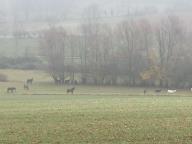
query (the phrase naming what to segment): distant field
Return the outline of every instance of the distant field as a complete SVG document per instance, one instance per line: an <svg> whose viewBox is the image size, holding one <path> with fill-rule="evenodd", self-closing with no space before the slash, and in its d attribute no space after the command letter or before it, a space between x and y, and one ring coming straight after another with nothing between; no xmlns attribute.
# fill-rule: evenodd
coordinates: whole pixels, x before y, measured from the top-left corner
<svg viewBox="0 0 192 144"><path fill-rule="evenodd" d="M50 82L51 80L51 78L48 73L42 72L44 71L32 70L22 70L6 69L0 69L0 74L5 74L10 82L24 82L27 80L25 79L34 78L35 81L38 82Z"/></svg>
<svg viewBox="0 0 192 144"><path fill-rule="evenodd" d="M0 83L0 143L5 144L26 144L30 143L35 144L192 144L192 93L189 91L180 91L173 95L168 95L165 90L162 94L156 95L153 89L148 89L148 94L144 96L142 88L112 87L80 86L76 86L76 90L74 95L66 95L66 89L71 86L62 86L58 87L53 85L50 81L49 77L46 73L35 71L1 70L0 73L6 73L9 78L9 82L5 83ZM23 81L29 77L35 77L35 82L29 91L23 91ZM14 94L7 94L5 89L9 86L16 86L18 91Z"/></svg>
<svg viewBox="0 0 192 144"><path fill-rule="evenodd" d="M40 94L61 94L65 93L66 89L67 88L72 86L55 86L52 79L48 73L42 71L34 70L22 70L4 69L0 69L0 74L4 74L6 75L8 79L8 83L0 83L0 88L3 88L4 90L9 86L15 86L19 89L18 93L20 94L25 93L27 92L23 90L23 85L26 80L30 78L34 78L34 84L30 91L26 91L29 93ZM79 94L83 94L100 95L104 94L107 95L143 95L143 92L144 88L136 88L120 87L100 86L95 87L91 86L77 86L77 90ZM178 90L176 94L174 95L179 96L188 96L192 94L189 90ZM147 90L147 94L152 96L156 95L154 92L154 88L150 88L148 89ZM163 90L163 92L159 95L168 95L167 90Z"/></svg>
<svg viewBox="0 0 192 144"><path fill-rule="evenodd" d="M24 54L27 52L29 54L37 56L39 53L39 40L35 39L19 39L16 45L16 40L14 39L0 39L0 55L5 56L9 56L13 57L26 55Z"/></svg>

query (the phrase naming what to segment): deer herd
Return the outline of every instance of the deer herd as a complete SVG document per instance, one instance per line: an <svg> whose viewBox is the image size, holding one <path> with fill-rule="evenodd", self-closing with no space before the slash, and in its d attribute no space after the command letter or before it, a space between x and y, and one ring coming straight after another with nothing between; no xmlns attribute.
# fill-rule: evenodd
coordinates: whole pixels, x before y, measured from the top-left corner
<svg viewBox="0 0 192 144"><path fill-rule="evenodd" d="M176 89L172 90L168 89L167 92L169 94L173 94L177 92L177 90ZM157 93L161 93L163 90L161 89L157 89L153 92ZM143 90L144 96L147 92L147 91L145 88L144 91ZM192 93L192 88L190 90Z"/></svg>
<svg viewBox="0 0 192 144"><path fill-rule="evenodd" d="M23 86L24 90L30 90L31 85L32 86L34 80L32 77L31 79L27 79ZM17 88L15 87L8 87L7 89L7 93L16 93ZM67 91L67 94L73 94L75 90L75 87L73 87L68 89L67 89L66 93Z"/></svg>
<svg viewBox="0 0 192 144"><path fill-rule="evenodd" d="M31 85L33 84L33 78L29 79L28 78L24 84L24 90L29 90ZM7 89L7 93L12 93L16 92L16 87L8 87Z"/></svg>
<svg viewBox="0 0 192 144"><path fill-rule="evenodd" d="M27 79L23 86L24 90L30 90L31 85L32 86L34 80L32 77L31 79ZM15 88L17 87L8 87L7 89L7 93L15 93L17 89ZM68 94L73 94L75 90L75 87L73 87L66 90L67 95ZM177 90L172 90L168 89L167 92L169 94L173 94L177 92ZM158 93L160 93L164 90L160 89L157 89L153 92ZM144 94L145 96L147 94L147 90L145 88L143 92ZM192 88L190 90L192 93Z"/></svg>

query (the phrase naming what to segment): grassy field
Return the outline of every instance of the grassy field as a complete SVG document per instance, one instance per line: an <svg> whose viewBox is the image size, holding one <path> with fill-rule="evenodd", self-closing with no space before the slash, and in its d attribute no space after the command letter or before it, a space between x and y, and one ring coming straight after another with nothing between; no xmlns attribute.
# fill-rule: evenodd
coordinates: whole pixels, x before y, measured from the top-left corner
<svg viewBox="0 0 192 144"><path fill-rule="evenodd" d="M143 88L111 87L77 86L77 88L74 95L66 95L66 86L57 87L49 83L44 83L49 79L48 75L41 72L33 71L24 71L2 70L0 72L8 74L9 82L0 84L0 143L5 144L192 144L192 93L188 92L180 91L174 95L169 95L165 92L157 96L150 88L148 95L143 95ZM22 86L25 78L35 76L35 82L30 91L24 91ZM16 86L18 90L16 94L7 94L5 88L9 86ZM22 75L26 75L23 79ZM12 73L16 73L16 76Z"/></svg>

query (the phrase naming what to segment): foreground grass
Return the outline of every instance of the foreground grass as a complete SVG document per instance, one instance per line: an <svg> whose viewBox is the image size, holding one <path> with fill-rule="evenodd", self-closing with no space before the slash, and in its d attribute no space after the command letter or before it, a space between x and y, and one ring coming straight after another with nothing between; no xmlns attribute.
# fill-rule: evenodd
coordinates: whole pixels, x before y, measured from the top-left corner
<svg viewBox="0 0 192 144"><path fill-rule="evenodd" d="M35 71L7 70L0 70L1 73L7 74L9 82L5 83L0 83L0 144L192 144L192 93L189 91L183 91L179 90L175 95L167 95L166 90L161 94L157 95L154 93L154 89L148 89L148 94L144 97L142 88L112 87L76 86L76 90L74 95L67 95L66 92L67 87L58 87L45 82L50 81L48 75L41 72ZM23 84L26 79L34 76L35 82L28 92L23 90ZM13 86L17 87L17 94L6 94L6 87Z"/></svg>
<svg viewBox="0 0 192 144"><path fill-rule="evenodd" d="M11 144L21 144L32 143L37 144L41 143L46 144L123 144L131 143L135 144L139 143L144 144L167 144L174 143L182 144L192 143L192 97L164 96L159 97L151 96L126 96L104 95L100 94L99 96L95 95L16 95L4 95L0 97L0 143Z"/></svg>

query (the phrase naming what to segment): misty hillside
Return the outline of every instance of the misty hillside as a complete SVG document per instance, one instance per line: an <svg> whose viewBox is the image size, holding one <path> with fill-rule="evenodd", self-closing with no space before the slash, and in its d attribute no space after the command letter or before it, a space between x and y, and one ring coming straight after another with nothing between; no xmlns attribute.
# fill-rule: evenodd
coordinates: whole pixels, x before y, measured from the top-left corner
<svg viewBox="0 0 192 144"><path fill-rule="evenodd" d="M28 37L33 38L37 38L39 33L46 29L48 29L50 25L62 26L70 30L74 31L83 21L83 17L89 13L87 10L91 7L95 7L99 13L100 22L105 23L112 24L116 24L130 17L138 18L139 17L147 17L150 21L157 20L162 15L166 15L173 14L180 15L180 18L185 19L190 26L192 22L191 18L187 15L190 15L192 6L192 1L190 0L129 0L104 0L100 1L96 0L42 0L35 1L29 0L0 0L0 42L1 46L0 49L1 55L23 55L27 48L30 53L37 53L38 44L38 40L24 39L20 39L15 42L14 38L16 33L24 34L28 33ZM15 47L15 43L18 43L18 48ZM28 43L25 41L29 41Z"/></svg>

